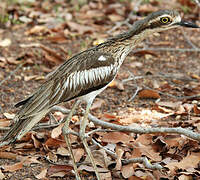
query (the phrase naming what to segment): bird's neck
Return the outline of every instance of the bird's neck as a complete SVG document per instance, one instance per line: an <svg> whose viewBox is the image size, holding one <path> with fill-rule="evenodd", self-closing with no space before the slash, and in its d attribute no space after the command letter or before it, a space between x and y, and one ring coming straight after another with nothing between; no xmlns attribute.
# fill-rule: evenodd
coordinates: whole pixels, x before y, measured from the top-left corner
<svg viewBox="0 0 200 180"><path fill-rule="evenodd" d="M139 33L137 31L133 30L119 35L105 42L103 47L102 48L104 52L111 53L114 58L115 58L116 62L116 64L120 67L126 57L138 44L151 34L153 34L154 33L150 30L143 31Z"/></svg>

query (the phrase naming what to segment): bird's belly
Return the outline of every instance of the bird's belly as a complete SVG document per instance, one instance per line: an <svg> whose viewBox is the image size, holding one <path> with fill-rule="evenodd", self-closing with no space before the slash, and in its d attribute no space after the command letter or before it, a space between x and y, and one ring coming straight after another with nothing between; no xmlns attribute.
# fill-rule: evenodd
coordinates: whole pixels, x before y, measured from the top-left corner
<svg viewBox="0 0 200 180"><path fill-rule="evenodd" d="M103 87L97 90L91 92L85 95L80 97L79 99L86 102L87 103L92 103L95 97L99 94L105 89L106 89L109 84L112 83L112 82L115 78L111 81L109 82L111 83L109 83Z"/></svg>
<svg viewBox="0 0 200 180"><path fill-rule="evenodd" d="M97 90L91 92L85 95L80 97L81 100L87 102L88 103L92 103L95 97L99 94L105 89L106 89L106 87L110 84L107 84L107 85Z"/></svg>

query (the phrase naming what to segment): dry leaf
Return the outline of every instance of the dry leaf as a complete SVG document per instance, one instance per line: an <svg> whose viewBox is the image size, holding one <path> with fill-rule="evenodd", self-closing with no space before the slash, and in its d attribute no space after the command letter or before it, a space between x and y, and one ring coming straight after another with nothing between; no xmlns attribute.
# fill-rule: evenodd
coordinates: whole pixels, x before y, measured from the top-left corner
<svg viewBox="0 0 200 180"><path fill-rule="evenodd" d="M0 168L0 180L6 179L5 178L5 176L2 172Z"/></svg>
<svg viewBox="0 0 200 180"><path fill-rule="evenodd" d="M145 89L143 90L141 90L138 94L139 98L146 98L144 99L150 98L155 99L159 99L160 97L159 93L153 90Z"/></svg>
<svg viewBox="0 0 200 180"><path fill-rule="evenodd" d="M9 152L4 152L0 151L0 159L16 159L17 158L17 154L16 154Z"/></svg>
<svg viewBox="0 0 200 180"><path fill-rule="evenodd" d="M0 61L6 63L6 58L1 56L0 57Z"/></svg>
<svg viewBox="0 0 200 180"><path fill-rule="evenodd" d="M114 80L107 86L113 88L117 88L119 90L123 91L124 89L124 87L122 81L116 80L117 79Z"/></svg>
<svg viewBox="0 0 200 180"><path fill-rule="evenodd" d="M31 133L31 137L33 141L33 143L35 148L39 148L41 146L41 142L35 138L36 137L32 134Z"/></svg>
<svg viewBox="0 0 200 180"><path fill-rule="evenodd" d="M101 108L102 105L106 103L105 102L103 99L96 99L94 103L92 105L90 109L91 110L93 110Z"/></svg>
<svg viewBox="0 0 200 180"><path fill-rule="evenodd" d="M200 153L191 153L193 154L189 154L179 162L171 162L170 164L170 162L165 166L167 167L173 172L176 168L180 169L184 169L185 170L193 167L197 167L199 162L200 162Z"/></svg>
<svg viewBox="0 0 200 180"><path fill-rule="evenodd" d="M58 34L53 36L49 36L48 35L47 40L52 42L53 43L66 43L67 42L67 38L66 38L68 34L67 33L68 30L66 29L64 32L64 34Z"/></svg>
<svg viewBox="0 0 200 180"><path fill-rule="evenodd" d="M50 30L45 26L41 25L37 25L33 27L25 32L25 35L29 36L30 35L42 35L50 32Z"/></svg>
<svg viewBox="0 0 200 180"><path fill-rule="evenodd" d="M101 178L101 180L112 180L113 179L112 176L111 172L102 172L104 173L99 173L99 174Z"/></svg>
<svg viewBox="0 0 200 180"><path fill-rule="evenodd" d="M135 140L134 139L134 138L122 132L108 132L110 133L105 133L101 139L103 142L113 143L117 143L121 142L124 143L128 143Z"/></svg>
<svg viewBox="0 0 200 180"><path fill-rule="evenodd" d="M29 156L28 157L26 156L24 157L20 157L20 160L22 160L23 164L27 166L30 166L32 164L41 164L43 163L37 160L39 157Z"/></svg>
<svg viewBox="0 0 200 180"><path fill-rule="evenodd" d="M168 101L160 101L155 103L157 104L157 105L166 107L174 109L178 109L179 107L182 103L181 101L176 102Z"/></svg>
<svg viewBox="0 0 200 180"><path fill-rule="evenodd" d="M45 56L46 60L47 60L56 64L59 64L63 62L64 60L64 58L56 51L50 48L43 45L40 45L40 47L44 50L45 54Z"/></svg>
<svg viewBox="0 0 200 180"><path fill-rule="evenodd" d="M12 42L11 39L5 38L7 39L0 40L0 47L6 47L10 46Z"/></svg>
<svg viewBox="0 0 200 180"><path fill-rule="evenodd" d="M106 169L110 164L113 164L113 160L112 162L109 157L108 158L107 154L104 149L99 149L101 150L93 150L92 152L95 162L96 165L98 165L98 167L101 167ZM90 163L90 160L88 156L87 156L85 160L86 165L87 164Z"/></svg>
<svg viewBox="0 0 200 180"><path fill-rule="evenodd" d="M81 158L82 158L85 153L84 149L82 148L76 148L78 149L73 149L74 159L75 157L75 162L79 162Z"/></svg>
<svg viewBox="0 0 200 180"><path fill-rule="evenodd" d="M18 170L23 168L23 163L21 162L17 162L19 163L16 163L12 165L4 165L3 167L5 172L6 171L7 173L7 171L10 172L14 172Z"/></svg>
<svg viewBox="0 0 200 180"><path fill-rule="evenodd" d="M60 136L62 133L62 129L64 125L64 123L61 123L61 124L52 130L51 135L52 138L56 138Z"/></svg>
<svg viewBox="0 0 200 180"><path fill-rule="evenodd" d="M193 109L193 110L195 114L200 114L200 109L195 103Z"/></svg>
<svg viewBox="0 0 200 180"><path fill-rule="evenodd" d="M124 153L124 151L121 147L117 145L116 150L117 158L116 162L116 166L115 169L117 170L121 170L122 163L121 159Z"/></svg>
<svg viewBox="0 0 200 180"><path fill-rule="evenodd" d="M48 178L46 178L47 170L46 168L44 169L40 172L41 173L35 176L37 179L43 179L43 180Z"/></svg>
<svg viewBox="0 0 200 180"><path fill-rule="evenodd" d="M49 152L46 156L47 159L51 162L55 163L59 160L58 159L57 155L51 152Z"/></svg>
<svg viewBox="0 0 200 180"><path fill-rule="evenodd" d="M121 173L122 171L122 175L124 178L128 178L134 174L134 166L136 166L132 164L134 163L130 163L130 164L122 166Z"/></svg>
<svg viewBox="0 0 200 180"><path fill-rule="evenodd" d="M21 61L17 60L15 60L17 59L13 57L9 57L6 59L8 64L12 64L17 65L23 63Z"/></svg>
<svg viewBox="0 0 200 180"><path fill-rule="evenodd" d="M65 141L52 138L49 138L45 143L44 145L50 147L55 147L53 148L63 146L65 147L66 145Z"/></svg>
<svg viewBox="0 0 200 180"><path fill-rule="evenodd" d="M61 178L65 176L66 174L66 172L61 172L63 171L55 173L49 176L52 177L61 177Z"/></svg>
<svg viewBox="0 0 200 180"><path fill-rule="evenodd" d="M110 121L113 120L117 120L119 118L117 116L112 114L106 113L104 113L103 115L103 119L104 117L105 119Z"/></svg>
<svg viewBox="0 0 200 180"><path fill-rule="evenodd" d="M108 16L109 19L114 22L118 22L123 20L125 18L121 16L116 14L112 14Z"/></svg>
<svg viewBox="0 0 200 180"><path fill-rule="evenodd" d="M143 109L140 111L139 110L133 113L134 112L127 114L126 114L123 116L119 116L119 120L118 120L120 124L126 125L134 123L139 123L143 122L148 123L157 123L159 119L160 120L164 118L166 118L174 114L174 112L170 113L161 113L155 110Z"/></svg>
<svg viewBox="0 0 200 180"><path fill-rule="evenodd" d="M145 146L141 144L140 146L139 144L139 148L142 154L143 155L144 155L150 158L151 160L156 161L161 161L162 159L160 155L160 152L155 152L152 147L151 145L147 146Z"/></svg>
<svg viewBox="0 0 200 180"><path fill-rule="evenodd" d="M11 121L6 119L0 119L0 127L9 127L11 125Z"/></svg>
<svg viewBox="0 0 200 180"><path fill-rule="evenodd" d="M68 21L67 23L70 28L72 31L76 31L80 34L88 33L89 32L90 33L95 31L95 29L93 27L79 24L72 21Z"/></svg>
<svg viewBox="0 0 200 180"><path fill-rule="evenodd" d="M156 105L153 107L153 111L154 110L164 113L175 113L173 110L165 108L166 107L162 107L160 106Z"/></svg>
<svg viewBox="0 0 200 180"><path fill-rule="evenodd" d="M16 114L7 113L3 113L4 116L8 119L14 119L15 115Z"/></svg>
<svg viewBox="0 0 200 180"><path fill-rule="evenodd" d="M142 13L149 13L154 12L158 10L158 7L154 6L153 7L150 3L146 3L140 6L139 7L139 12Z"/></svg>
<svg viewBox="0 0 200 180"><path fill-rule="evenodd" d="M16 149L23 149L21 148L26 149L30 149L34 148L34 145L32 143L28 143L27 142L23 143L17 144L15 146ZM19 141L24 141L22 139Z"/></svg>
<svg viewBox="0 0 200 180"><path fill-rule="evenodd" d="M68 149L67 149L63 147L59 147L57 150L56 154L63 156L70 156Z"/></svg>
<svg viewBox="0 0 200 180"><path fill-rule="evenodd" d="M48 175L51 176L56 173L61 172L65 172L65 173L70 171L73 170L73 167L69 165L55 165L51 166L48 170Z"/></svg>

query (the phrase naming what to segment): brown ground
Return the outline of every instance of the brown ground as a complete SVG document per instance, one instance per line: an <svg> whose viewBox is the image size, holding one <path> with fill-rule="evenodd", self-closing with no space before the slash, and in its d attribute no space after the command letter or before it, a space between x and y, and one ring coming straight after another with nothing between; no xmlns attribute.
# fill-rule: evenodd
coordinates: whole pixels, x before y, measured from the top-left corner
<svg viewBox="0 0 200 180"><path fill-rule="evenodd" d="M98 118L107 118L109 121L108 114L114 118L114 122L124 125L134 123L155 126L177 127L181 126L199 132L200 109L198 109L199 101L198 97L190 99L184 98L182 99L174 98L180 96L188 96L200 94L200 55L199 50L192 52L170 51L166 50L162 51L140 51L137 53L131 53L126 59L121 68L114 85L108 88L96 98L95 103L98 107L90 112ZM92 46L94 40L100 40L108 36L107 31L112 28L114 22L108 18L100 16L97 23L91 18L86 20L81 19L79 23L86 24L96 30L82 33L81 30L74 30L70 25L63 22L58 25L52 24L53 28L50 31L45 25L45 29L38 32L31 33L30 30L38 24L37 19L31 18L30 24L16 24L10 21L2 24L0 31L0 39L11 39L11 45L4 47L0 46L0 123L7 121L5 113L14 114L18 111L14 106L14 104L33 92L44 80L40 79L59 64L60 64L64 55L68 57ZM47 153L52 152L56 152L58 146L49 146L45 143L50 138L50 134L53 128L34 131L46 134L40 139L35 134L35 137L40 144L38 149L34 143L33 136L23 141L26 145L16 146L9 145L5 148L1 148L0 152L10 152L17 155L17 157L9 159L7 154L5 159L0 154L0 166L6 179L37 179L36 177L43 169L47 169L48 173L42 179L63 179L60 177L50 177L49 170L52 165L57 164L62 164L69 165L70 156L57 155L58 160L54 163L47 160ZM199 142L182 137L178 135L157 134L155 135L144 136L144 138L151 138L150 147L158 146L161 149L153 151L163 160L169 158L169 163L173 161L180 162L191 154L200 152ZM187 28L189 29L175 29L147 39L141 46L148 45L149 48L160 48L193 49L183 35L183 31L192 43L199 48L200 36L199 37L200 30ZM199 169L199 163L195 164L191 163L191 169L176 164L177 168L168 169L164 172L154 171L146 169L140 164L132 165L135 169L133 174L129 179L139 179L143 177L147 179L158 179L162 177L167 179L180 178L197 179L200 177ZM26 11L20 11L20 5L12 4L9 9L4 9L5 13L14 13L19 19L22 15L27 16L33 11L54 16L55 12L51 4L47 4L48 11L45 11L44 7L40 7L40 1L36 2L30 8L28 5ZM128 9L130 2L125 1L121 3L123 15L113 10L111 6L118 6L118 3L103 3L101 8L101 3L88 6L89 10L100 10L105 8L112 9L110 14L116 17L126 18ZM5 171L5 165L11 165L21 161L20 156L27 156L34 157L42 163L31 163L13 170L9 167ZM85 14L83 8L76 12L72 5L63 2L62 6L58 3L60 8L69 8L69 12L72 16L72 21L79 21L78 17ZM134 148L128 143L119 141L116 145L124 151L123 157L127 158L127 153L132 154ZM174 107L164 106L166 109L162 110L155 100L160 95L160 101L173 103L180 102L182 106ZM200 21L199 12L200 8L194 8L194 11L184 15L185 19ZM143 99L145 95L140 92L133 101L129 101L135 92L136 86L144 89L151 88L147 93L148 98ZM39 43L50 49L53 55L39 47L22 47L21 44L30 44L33 43ZM111 167L110 171L112 174L113 179L123 179L119 169L117 170ZM103 146L114 142L103 139L103 135L97 133L95 136ZM168 113L167 109L173 113L165 118L155 117L153 109L164 114ZM135 81L122 82L131 75L143 77ZM93 174L83 170L82 175L87 179L94 179ZM147 13L148 8L142 11L140 7L137 13L138 17ZM73 175L69 172L65 172L65 179L74 179ZM146 155L153 163L156 160L142 152L138 155ZM21 63L26 63L10 76L9 76ZM167 148L167 150L161 145L154 139L159 139ZM72 102L68 102L63 105L67 108L71 107ZM65 39L63 33L66 29L70 32ZM85 162L85 153L80 159L79 163ZM127 133L130 137L134 137L135 141L139 136ZM162 2L155 5L158 9L162 8ZM55 57L54 51L59 53L59 57ZM181 112L180 114L176 108L183 108ZM162 94L157 94L154 90L159 90ZM82 145L76 145L76 148L82 148ZM171 139L172 146L166 139ZM2 124L2 128L10 126ZM154 7L152 0L150 7ZM2 82L6 77L9 77L6 81ZM145 111L151 113L141 114ZM167 96L167 94L173 95L174 97ZM73 122L73 127L78 128ZM6 132L1 131L1 136ZM58 139L63 139L60 135ZM154 91L155 95L151 95Z"/></svg>

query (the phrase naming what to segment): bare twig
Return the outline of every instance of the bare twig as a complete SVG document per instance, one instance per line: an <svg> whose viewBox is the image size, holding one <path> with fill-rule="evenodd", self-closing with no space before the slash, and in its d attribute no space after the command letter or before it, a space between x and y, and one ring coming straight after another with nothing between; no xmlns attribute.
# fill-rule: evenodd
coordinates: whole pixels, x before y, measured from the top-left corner
<svg viewBox="0 0 200 180"><path fill-rule="evenodd" d="M130 132L140 134L146 134L163 133L170 133L181 134L186 136L192 139L200 141L200 134L198 133L196 133L190 130L179 127L175 128L166 128L162 127L154 128L151 127L147 128L141 128L143 127L138 128L134 128L127 126L118 125L114 124L99 120L99 119L94 116L90 114L89 115L89 119L94 123L102 126L103 127L109 128L120 131Z"/></svg>
<svg viewBox="0 0 200 180"><path fill-rule="evenodd" d="M124 164L135 163L142 163L146 168L154 170L161 170L163 168L160 164L156 163L155 164L151 164L146 157L140 157L136 158L132 158L127 160L126 159L122 159L122 163ZM116 159L117 159L117 157L116 153L115 153L112 151L108 149L101 145L93 139L92 138L92 142L96 145L103 149L112 157Z"/></svg>
<svg viewBox="0 0 200 180"><path fill-rule="evenodd" d="M197 82L200 80L189 78L191 77L184 76L178 77L172 74L165 74L159 73L161 74L150 75L138 76L134 76L130 75L127 79L123 79L122 82L122 83L126 83L126 82L134 80L134 81L139 79L148 78L169 78L174 80L175 79L183 81L193 81Z"/></svg>
<svg viewBox="0 0 200 180"><path fill-rule="evenodd" d="M161 170L163 168L160 164L156 163L155 164L151 164L146 157L140 157L136 158L132 158L127 160L122 160L123 165L124 164L135 163L139 162L137 163L143 163L144 166L149 169L156 170Z"/></svg>
<svg viewBox="0 0 200 180"><path fill-rule="evenodd" d="M95 133L98 132L116 132L116 130L104 129L103 129L97 128L99 129L95 129L93 130L88 132L87 135L87 136L91 136L90 135Z"/></svg>
<svg viewBox="0 0 200 180"><path fill-rule="evenodd" d="M117 157L116 153L106 148L100 144L92 138L92 142L100 148L104 149L110 156L116 159L117 159Z"/></svg>
<svg viewBox="0 0 200 180"><path fill-rule="evenodd" d="M51 108L51 112L59 111L63 113L63 114L67 114L71 111L70 110L60 106L54 106Z"/></svg>
<svg viewBox="0 0 200 180"><path fill-rule="evenodd" d="M137 88L134 94L133 95L128 101L133 101L138 93L142 88L138 86L137 87Z"/></svg>
<svg viewBox="0 0 200 180"><path fill-rule="evenodd" d="M172 51L187 52L200 52L200 48L195 48L197 49L191 48L192 49L186 48L181 49L179 48L164 48L160 47L162 48L139 48L131 52L136 53L144 50L151 51Z"/></svg>
<svg viewBox="0 0 200 180"><path fill-rule="evenodd" d="M134 128L127 126L118 125L110 123L100 120L94 116L90 114L88 116L91 121L96 124L106 128L110 128L114 130L122 131L131 132L139 134L146 134L163 133L170 133L181 134L186 136L192 139L200 141L200 134L198 133L196 133L190 130L179 127L175 128L166 128L162 127L154 128L151 127L147 128L141 128L143 127L138 128ZM61 110L61 112L65 114L69 112L69 110L62 107L61 108L57 108L60 106L55 106L56 108ZM54 107L52 109L56 110L54 108Z"/></svg>

